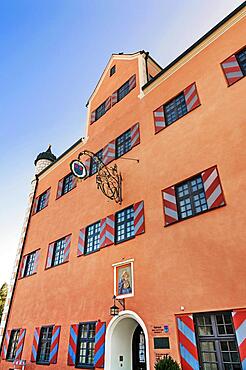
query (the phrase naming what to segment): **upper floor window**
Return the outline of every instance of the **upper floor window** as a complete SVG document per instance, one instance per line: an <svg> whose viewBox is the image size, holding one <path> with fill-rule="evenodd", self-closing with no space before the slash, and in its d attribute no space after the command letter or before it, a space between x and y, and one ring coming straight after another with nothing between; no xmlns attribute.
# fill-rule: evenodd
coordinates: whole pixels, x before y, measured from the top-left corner
<svg viewBox="0 0 246 370"><path fill-rule="evenodd" d="M41 327L39 341L38 346L37 359L37 363L44 364L49 364L50 352L51 342L52 338L52 334L53 326L48 326L46 327Z"/></svg>
<svg viewBox="0 0 246 370"><path fill-rule="evenodd" d="M46 204L47 192L45 192L39 196L39 198L37 208L37 212L41 211L42 209L46 207Z"/></svg>
<svg viewBox="0 0 246 370"><path fill-rule="evenodd" d="M34 272L34 266L36 255L36 251L27 255L25 268L24 273L24 277L27 276L32 275Z"/></svg>
<svg viewBox="0 0 246 370"><path fill-rule="evenodd" d="M16 351L19 337L20 331L18 328L17 330L13 330L11 331L9 343L7 353L7 360L12 361L15 359Z"/></svg>
<svg viewBox="0 0 246 370"><path fill-rule="evenodd" d="M106 104L105 102L101 104L96 110L96 120L97 120L106 113Z"/></svg>
<svg viewBox="0 0 246 370"><path fill-rule="evenodd" d="M63 263L64 261L64 250L66 246L66 238L63 238L55 242L54 247L52 263L52 266L55 266Z"/></svg>
<svg viewBox="0 0 246 370"><path fill-rule="evenodd" d="M116 156L117 158L121 156L127 152L131 149L131 131L130 129L128 130L116 139Z"/></svg>
<svg viewBox="0 0 246 370"><path fill-rule="evenodd" d="M115 64L112 68L111 66L110 73L110 78L116 71L116 67Z"/></svg>
<svg viewBox="0 0 246 370"><path fill-rule="evenodd" d="M86 239L85 250L85 254L88 254L96 251L99 250L100 238L100 221L97 222L87 227L86 232Z"/></svg>
<svg viewBox="0 0 246 370"><path fill-rule="evenodd" d="M169 125L187 113L187 108L184 93L181 93L176 97L166 104L164 106L164 110L165 114L166 124Z"/></svg>
<svg viewBox="0 0 246 370"><path fill-rule="evenodd" d="M79 330L77 348L77 352L76 365L88 368L93 367L94 367L94 363L95 343L95 337L96 323L94 322L84 322L86 323L81 323L79 326Z"/></svg>
<svg viewBox="0 0 246 370"><path fill-rule="evenodd" d="M94 156L91 160L90 171L90 175L92 175L96 173L97 173L98 169L99 163L95 158ZM103 154L103 150L101 150L97 152L96 155L100 160L102 160Z"/></svg>
<svg viewBox="0 0 246 370"><path fill-rule="evenodd" d="M242 72L245 77L246 73L246 48L245 48L239 52L235 55L240 67Z"/></svg>
<svg viewBox="0 0 246 370"><path fill-rule="evenodd" d="M69 174L64 178L63 182L62 195L66 194L67 193L73 189L74 185L74 175L71 173Z"/></svg>
<svg viewBox="0 0 246 370"><path fill-rule="evenodd" d="M117 101L120 101L121 100L129 93L130 89L129 84L129 80L121 86L118 90L118 94Z"/></svg>
<svg viewBox="0 0 246 370"><path fill-rule="evenodd" d="M127 240L135 236L134 221L134 210L133 206L131 206L127 208L120 211L116 213L116 217L115 224L116 222L115 228L116 226L116 242L123 242L121 241Z"/></svg>
<svg viewBox="0 0 246 370"><path fill-rule="evenodd" d="M208 209L204 188L201 176L195 177L176 186L177 202L178 208L178 212L181 219L189 217L205 211Z"/></svg>

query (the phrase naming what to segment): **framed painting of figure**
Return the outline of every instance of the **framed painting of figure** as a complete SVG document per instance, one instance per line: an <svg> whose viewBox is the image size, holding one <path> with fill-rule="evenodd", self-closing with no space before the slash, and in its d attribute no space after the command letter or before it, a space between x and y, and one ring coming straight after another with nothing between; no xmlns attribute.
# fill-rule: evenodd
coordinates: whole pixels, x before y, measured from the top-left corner
<svg viewBox="0 0 246 370"><path fill-rule="evenodd" d="M130 297L134 295L134 290L133 269L133 260L130 260L118 263L117 263L113 265L114 269L114 295L118 298L123 298Z"/></svg>

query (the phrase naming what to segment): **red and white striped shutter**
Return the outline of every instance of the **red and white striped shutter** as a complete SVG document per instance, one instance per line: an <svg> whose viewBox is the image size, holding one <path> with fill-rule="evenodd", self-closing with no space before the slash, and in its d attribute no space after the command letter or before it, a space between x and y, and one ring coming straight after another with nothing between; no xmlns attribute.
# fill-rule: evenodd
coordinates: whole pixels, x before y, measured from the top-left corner
<svg viewBox="0 0 246 370"><path fill-rule="evenodd" d="M40 250L37 250L35 254L34 265L33 269L33 273L36 273L37 271L38 263L40 254Z"/></svg>
<svg viewBox="0 0 246 370"><path fill-rule="evenodd" d="M34 331L34 335L32 348L31 357L31 362L36 362L37 355L38 349L39 340L40 334L40 328L38 327L36 327Z"/></svg>
<svg viewBox="0 0 246 370"><path fill-rule="evenodd" d="M71 234L67 236L66 235L65 241L64 256L64 262L67 262L69 260L69 256L71 243Z"/></svg>
<svg viewBox="0 0 246 370"><path fill-rule="evenodd" d="M100 225L100 248L103 248L108 246L114 244L115 232L115 215L113 214L101 220Z"/></svg>
<svg viewBox="0 0 246 370"><path fill-rule="evenodd" d="M87 173L86 179L88 176L89 178L90 172L90 167L91 159L89 158L84 162L83 163L86 169Z"/></svg>
<svg viewBox="0 0 246 370"><path fill-rule="evenodd" d="M222 68L229 86L231 85L242 78L243 76L240 66L237 60L235 55L233 55L228 58L222 63L221 64Z"/></svg>
<svg viewBox="0 0 246 370"><path fill-rule="evenodd" d="M77 176L76 178L73 174L72 185L72 189L76 187L77 185L77 179L78 181Z"/></svg>
<svg viewBox="0 0 246 370"><path fill-rule="evenodd" d="M6 359L8 347L11 333L11 330L6 330L5 336L4 339L2 346L1 358L5 360Z"/></svg>
<svg viewBox="0 0 246 370"><path fill-rule="evenodd" d="M130 91L136 87L136 75L133 75L129 80L129 91Z"/></svg>
<svg viewBox="0 0 246 370"><path fill-rule="evenodd" d="M18 340L17 344L16 349L15 359L19 360L21 359L24 343L25 336L26 332L26 329L20 329Z"/></svg>
<svg viewBox="0 0 246 370"><path fill-rule="evenodd" d="M54 248L54 244L56 243L51 243L50 245L49 243L48 250L48 251L46 263L46 268L47 268L51 267L53 256Z"/></svg>
<svg viewBox="0 0 246 370"><path fill-rule="evenodd" d="M28 255L27 257L27 255L23 257L22 260L19 273L19 278L23 278L24 276L25 269L27 260Z"/></svg>
<svg viewBox="0 0 246 370"><path fill-rule="evenodd" d="M85 240L86 228L82 228L81 230L80 228L78 243L77 256L85 255L84 254L85 244Z"/></svg>
<svg viewBox="0 0 246 370"><path fill-rule="evenodd" d="M196 339L193 319L193 315L182 315L178 316L177 315L178 336L180 356L181 356L181 364L182 370L198 370L200 369L198 357L198 353Z"/></svg>
<svg viewBox="0 0 246 370"><path fill-rule="evenodd" d="M67 365L72 366L74 366L76 361L77 344L78 334L78 330L79 326L78 324L74 324L70 326L70 334L69 339L68 354Z"/></svg>
<svg viewBox="0 0 246 370"><path fill-rule="evenodd" d="M60 198L62 194L62 193L64 178L63 178L59 180L58 185L56 199Z"/></svg>
<svg viewBox="0 0 246 370"><path fill-rule="evenodd" d="M32 214L35 214L37 212L37 208L39 199L39 195L37 198L36 197L33 203L33 207Z"/></svg>
<svg viewBox="0 0 246 370"><path fill-rule="evenodd" d="M175 222L178 221L177 201L176 200L175 190L174 186L172 186L163 190L162 191L162 195L164 212L165 220L165 226L166 226Z"/></svg>
<svg viewBox="0 0 246 370"><path fill-rule="evenodd" d="M189 112L197 107L201 104L199 98L197 90L196 85L197 84L193 83L184 89L184 93L187 109L188 113Z"/></svg>
<svg viewBox="0 0 246 370"><path fill-rule="evenodd" d="M243 370L246 370L246 309L242 309L244 310L235 310L232 312L232 316L236 335L239 352Z"/></svg>
<svg viewBox="0 0 246 370"><path fill-rule="evenodd" d="M201 173L206 197L208 208L208 209L212 209L220 206L225 205L225 201L220 181L218 171L216 166L214 166L210 168Z"/></svg>
<svg viewBox="0 0 246 370"><path fill-rule="evenodd" d="M94 123L96 120L96 111L92 111L94 112L91 112L90 124Z"/></svg>
<svg viewBox="0 0 246 370"><path fill-rule="evenodd" d="M118 99L118 90L117 90L112 94L111 99L111 105L113 106L117 103Z"/></svg>
<svg viewBox="0 0 246 370"><path fill-rule="evenodd" d="M166 127L165 121L164 106L162 105L153 112L154 120L155 133L157 133Z"/></svg>
<svg viewBox="0 0 246 370"><path fill-rule="evenodd" d="M57 363L58 351L60 334L61 326L54 326L52 332L51 344L50 349L49 361L51 364L55 364Z"/></svg>
<svg viewBox="0 0 246 370"><path fill-rule="evenodd" d="M116 147L115 143L116 143L115 139L114 139L103 148L103 153L102 160L105 165L109 164L109 163L115 159L116 151Z"/></svg>
<svg viewBox="0 0 246 370"><path fill-rule="evenodd" d="M45 204L44 205L45 207L48 206L48 205L50 194L51 189L49 188L46 192Z"/></svg>
<svg viewBox="0 0 246 370"><path fill-rule="evenodd" d="M107 112L111 107L111 95L110 98L109 96L105 102L105 111Z"/></svg>
<svg viewBox="0 0 246 370"><path fill-rule="evenodd" d="M139 144L140 144L140 134L139 123L137 123L131 127L131 149L135 146Z"/></svg>
<svg viewBox="0 0 246 370"><path fill-rule="evenodd" d="M145 202L141 201L137 203L136 202L133 206L134 210L134 224L135 236L141 234L145 232L145 228L144 211L144 203Z"/></svg>
<svg viewBox="0 0 246 370"><path fill-rule="evenodd" d="M106 324L107 323L99 321L96 323L95 340L95 344L94 363L94 367L97 368L104 368L105 345L105 344Z"/></svg>

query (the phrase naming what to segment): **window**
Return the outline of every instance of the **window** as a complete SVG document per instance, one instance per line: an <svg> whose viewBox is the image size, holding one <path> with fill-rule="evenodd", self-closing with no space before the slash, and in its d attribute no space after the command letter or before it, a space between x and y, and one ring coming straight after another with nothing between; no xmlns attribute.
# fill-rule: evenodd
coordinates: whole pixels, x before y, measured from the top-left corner
<svg viewBox="0 0 246 370"><path fill-rule="evenodd" d="M176 97L166 104L164 105L165 119L167 125L169 125L183 116L187 113L187 108L184 94L183 92Z"/></svg>
<svg viewBox="0 0 246 370"><path fill-rule="evenodd" d="M38 204L37 207L37 211L35 212L38 212L42 210L42 209L46 207L46 201L47 195L47 191L45 192L39 196Z"/></svg>
<svg viewBox="0 0 246 370"><path fill-rule="evenodd" d="M77 354L76 365L83 365L87 367L94 367L94 361L95 339L95 333L96 323L94 322L89 322L87 323L81 323L79 326L79 331L77 349Z"/></svg>
<svg viewBox="0 0 246 370"><path fill-rule="evenodd" d="M122 85L118 90L117 95L118 95L117 97L117 101L119 101L123 99L129 92L130 91L129 86L129 81L128 81Z"/></svg>
<svg viewBox="0 0 246 370"><path fill-rule="evenodd" d="M18 343L19 336L20 330L18 329L16 330L12 330L10 336L9 344L8 346L7 357L6 355L7 360L11 361L15 359L17 343Z"/></svg>
<svg viewBox="0 0 246 370"><path fill-rule="evenodd" d="M53 256L52 262L52 266L55 266L63 263L64 261L64 251L66 244L66 237L55 242Z"/></svg>
<svg viewBox="0 0 246 370"><path fill-rule="evenodd" d="M131 131L130 129L124 133L116 139L116 158L118 158L127 152L131 149Z"/></svg>
<svg viewBox="0 0 246 370"><path fill-rule="evenodd" d="M116 215L116 242L121 242L129 239L135 236L134 227L134 211L133 206L131 206L119 212Z"/></svg>
<svg viewBox="0 0 246 370"><path fill-rule="evenodd" d="M37 359L37 363L44 364L45 364L49 363L50 349L52 337L52 334L53 326L50 326L46 327L42 327L40 331L39 343L38 346Z"/></svg>
<svg viewBox="0 0 246 370"><path fill-rule="evenodd" d="M24 273L24 277L27 276L32 275L34 271L34 265L36 254L36 252L34 252L27 255L27 256L25 268Z"/></svg>
<svg viewBox="0 0 246 370"><path fill-rule="evenodd" d="M200 362L204 370L217 370L221 369L228 370L232 370L241 369L241 366L238 351L231 314L230 312L223 312L221 313L216 313L212 314L208 313L194 315L195 323L195 327L198 343Z"/></svg>
<svg viewBox="0 0 246 370"><path fill-rule="evenodd" d="M106 106L105 102L101 104L96 110L96 120L97 120L106 113Z"/></svg>
<svg viewBox="0 0 246 370"><path fill-rule="evenodd" d="M96 173L97 173L99 164L100 163L95 160L97 159L94 159L94 156L91 160L90 171L90 175L92 175ZM103 154L103 150L100 150L100 151L96 153L96 156L101 160L102 160Z"/></svg>
<svg viewBox="0 0 246 370"><path fill-rule="evenodd" d="M100 221L97 222L87 227L86 232L86 237L85 254L88 254L96 251L99 249L100 237Z"/></svg>
<svg viewBox="0 0 246 370"><path fill-rule="evenodd" d="M246 73L246 48L245 48L239 52L235 55L242 72L245 77Z"/></svg>
<svg viewBox="0 0 246 370"><path fill-rule="evenodd" d="M116 71L116 66L114 65L110 70L110 78Z"/></svg>
<svg viewBox="0 0 246 370"><path fill-rule="evenodd" d="M204 190L203 182L201 176L199 175L178 185L175 187L176 195L178 210L179 218L182 219L198 214L207 210L208 208Z"/></svg>
<svg viewBox="0 0 246 370"><path fill-rule="evenodd" d="M74 177L72 173L69 174L64 178L62 191L62 195L66 194L67 193L72 190L74 186L73 177Z"/></svg>

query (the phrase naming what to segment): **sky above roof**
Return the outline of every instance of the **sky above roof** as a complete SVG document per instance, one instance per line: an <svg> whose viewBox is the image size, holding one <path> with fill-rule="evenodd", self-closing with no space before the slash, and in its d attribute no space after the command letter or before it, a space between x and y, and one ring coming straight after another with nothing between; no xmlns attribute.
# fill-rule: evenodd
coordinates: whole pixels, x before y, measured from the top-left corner
<svg viewBox="0 0 246 370"><path fill-rule="evenodd" d="M1 141L0 152L1 165L0 194L0 202L1 206L0 219L1 240L0 245L0 285L5 281L9 281L13 266L17 246L25 211L31 181L34 171L34 161L38 153L47 149L51 142L54 154L59 155L81 137L85 135L86 103L103 71L112 53L130 53L144 49L164 67L191 45L238 6L243 2L235 0L175 0L171 1L165 0L102 0L0 0L0 137Z"/></svg>

